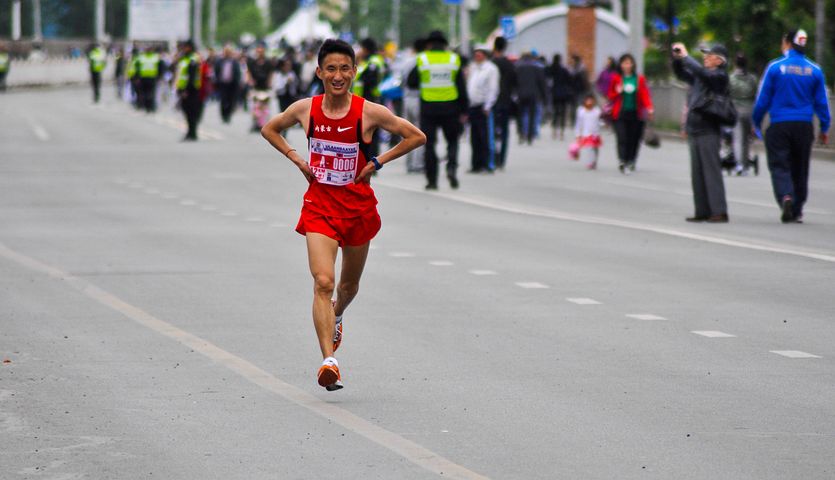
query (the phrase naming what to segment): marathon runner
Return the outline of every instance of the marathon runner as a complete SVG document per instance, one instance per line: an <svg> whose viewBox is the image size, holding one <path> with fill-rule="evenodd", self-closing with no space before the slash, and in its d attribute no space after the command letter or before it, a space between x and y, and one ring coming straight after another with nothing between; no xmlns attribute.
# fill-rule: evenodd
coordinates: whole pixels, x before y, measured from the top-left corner
<svg viewBox="0 0 835 480"><path fill-rule="evenodd" d="M313 321L324 361L318 372L318 383L329 391L337 390L343 387L337 360L333 356L342 339L342 315L357 293L371 240L380 229L381 222L376 206L377 200L370 185L370 176L385 164L424 144L426 140L424 134L408 121L396 116L383 106L351 94L351 84L356 75L357 65L353 48L345 41L329 39L324 42L319 51L316 74L323 82L325 94L297 101L266 124L261 131L267 141L296 165L309 183L296 231L306 236L309 265L314 280ZM404 139L391 149L375 157L367 154L376 128L384 129ZM307 133L309 156L307 160L286 141L281 132L299 123ZM341 273L334 301L335 267L338 250L342 247Z"/></svg>

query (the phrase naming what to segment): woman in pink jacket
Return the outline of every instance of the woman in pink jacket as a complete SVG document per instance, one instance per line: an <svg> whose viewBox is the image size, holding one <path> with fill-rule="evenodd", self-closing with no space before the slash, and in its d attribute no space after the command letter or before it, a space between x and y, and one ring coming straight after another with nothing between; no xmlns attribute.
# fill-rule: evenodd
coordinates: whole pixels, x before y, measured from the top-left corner
<svg viewBox="0 0 835 480"><path fill-rule="evenodd" d="M634 57L630 54L625 54L618 60L618 72L612 76L607 95L611 103L611 114L617 139L617 145L620 171L626 175L634 171L639 147L646 121L651 121L653 117L653 105L645 77L636 72Z"/></svg>

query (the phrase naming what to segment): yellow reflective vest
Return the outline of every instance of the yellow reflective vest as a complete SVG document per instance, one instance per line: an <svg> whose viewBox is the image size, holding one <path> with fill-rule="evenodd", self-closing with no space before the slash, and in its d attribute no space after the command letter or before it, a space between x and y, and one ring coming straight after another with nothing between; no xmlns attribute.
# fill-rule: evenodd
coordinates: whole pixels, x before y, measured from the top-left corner
<svg viewBox="0 0 835 480"><path fill-rule="evenodd" d="M145 52L139 56L138 63L140 78L157 78L159 75L159 69L160 55L153 52Z"/></svg>
<svg viewBox="0 0 835 480"><path fill-rule="evenodd" d="M9 54L7 53L0 53L0 73L3 73L9 70L10 60Z"/></svg>
<svg viewBox="0 0 835 480"><path fill-rule="evenodd" d="M90 70L93 72L99 73L103 71L105 67L106 63L106 54L101 48L97 47L91 50L88 55L88 59L90 64Z"/></svg>
<svg viewBox="0 0 835 480"><path fill-rule="evenodd" d="M376 66L378 73L378 82L372 93L373 96L378 97L382 94L378 85L382 82L386 67L384 58L380 54L375 54L370 56L367 60L363 60L358 66L357 73L353 83L353 93L357 95L362 96L364 92L364 83L361 77L372 63Z"/></svg>
<svg viewBox="0 0 835 480"><path fill-rule="evenodd" d="M448 102L457 100L460 95L456 86L456 80L461 68L461 60L457 54L447 51L428 51L418 55L417 65L420 81L420 91L421 99L426 102Z"/></svg>
<svg viewBox="0 0 835 480"><path fill-rule="evenodd" d="M186 90L189 86L189 68L193 63L195 67L193 81L191 86L195 89L201 89L202 81L200 69L200 61L198 56L194 52L182 57L178 63L178 75L176 85L177 90Z"/></svg>

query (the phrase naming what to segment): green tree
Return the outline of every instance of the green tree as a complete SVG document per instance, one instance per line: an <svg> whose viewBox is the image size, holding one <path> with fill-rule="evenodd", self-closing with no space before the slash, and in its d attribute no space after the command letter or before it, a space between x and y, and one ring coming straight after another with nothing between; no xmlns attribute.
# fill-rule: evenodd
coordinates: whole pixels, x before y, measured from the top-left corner
<svg viewBox="0 0 835 480"><path fill-rule="evenodd" d="M216 38L218 42L237 42L243 33L250 33L254 35L258 38L263 37L267 32L261 14L254 0L220 0L218 8L218 25ZM204 32L208 31L205 27Z"/></svg>

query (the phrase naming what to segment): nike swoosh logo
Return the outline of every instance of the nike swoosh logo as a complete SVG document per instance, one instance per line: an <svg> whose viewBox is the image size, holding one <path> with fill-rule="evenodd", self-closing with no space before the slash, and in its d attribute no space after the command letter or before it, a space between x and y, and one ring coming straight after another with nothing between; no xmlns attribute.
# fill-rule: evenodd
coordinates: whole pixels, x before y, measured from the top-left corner
<svg viewBox="0 0 835 480"><path fill-rule="evenodd" d="M340 133L348 130L352 128L354 127L347 127L343 128L338 126L337 131Z"/></svg>

